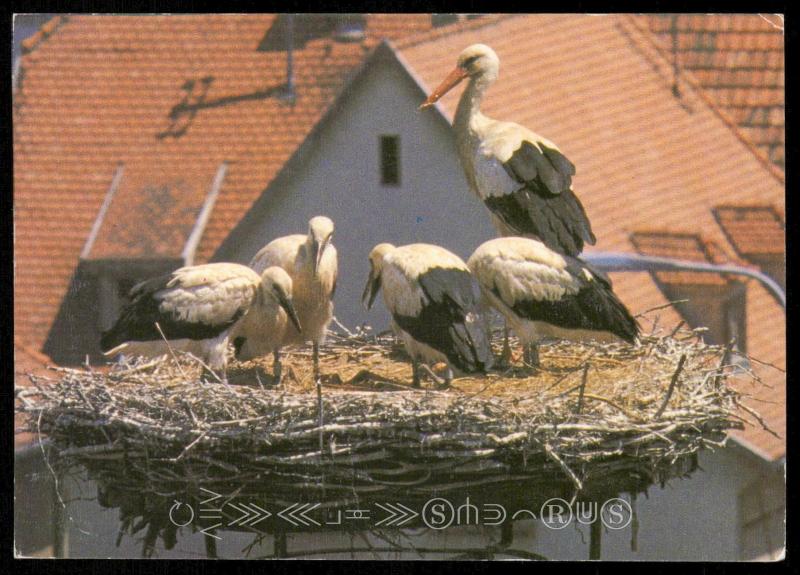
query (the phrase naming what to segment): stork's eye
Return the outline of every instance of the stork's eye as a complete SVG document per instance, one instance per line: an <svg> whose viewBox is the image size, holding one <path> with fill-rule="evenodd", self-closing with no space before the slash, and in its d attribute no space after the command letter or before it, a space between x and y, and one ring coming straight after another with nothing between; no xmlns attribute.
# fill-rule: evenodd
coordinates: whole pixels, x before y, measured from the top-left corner
<svg viewBox="0 0 800 575"><path fill-rule="evenodd" d="M480 57L481 56L477 55L466 59L463 64L463 68L468 68L472 66Z"/></svg>

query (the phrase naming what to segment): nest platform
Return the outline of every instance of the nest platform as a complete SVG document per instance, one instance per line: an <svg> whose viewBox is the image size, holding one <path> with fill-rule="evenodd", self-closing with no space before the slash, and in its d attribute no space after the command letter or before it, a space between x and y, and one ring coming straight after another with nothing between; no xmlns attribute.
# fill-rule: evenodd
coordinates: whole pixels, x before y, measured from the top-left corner
<svg viewBox="0 0 800 575"><path fill-rule="evenodd" d="M704 344L696 332L676 329L672 333L642 337L641 345L560 343L540 346L541 368L534 370L515 359L515 367L481 376L457 377L446 391L424 381L422 390L410 388L411 367L401 348L391 337L333 336L322 351L323 423L321 428L309 350L288 350L284 358L284 383L278 387L272 382L270 361L231 364L227 384L202 380L203 367L189 356L140 360L102 370L57 368L51 377L31 377L33 387L16 392L23 410L30 413L29 430L46 435L59 460L83 464L94 478L117 492L171 494L204 488L253 496L264 502L316 501L331 507L365 499L411 501L447 496L531 504L554 497L595 500L642 492L652 485L694 472L698 451L723 445L728 430L742 427L736 393L728 385L723 348Z"/></svg>

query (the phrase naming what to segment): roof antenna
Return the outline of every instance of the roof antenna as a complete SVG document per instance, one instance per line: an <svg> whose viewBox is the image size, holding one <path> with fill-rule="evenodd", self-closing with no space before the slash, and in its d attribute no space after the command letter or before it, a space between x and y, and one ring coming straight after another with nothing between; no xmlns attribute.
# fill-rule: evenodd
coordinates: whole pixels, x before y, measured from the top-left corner
<svg viewBox="0 0 800 575"><path fill-rule="evenodd" d="M286 100L293 104L296 98L295 91L293 64L294 30L294 14L288 14L287 17L286 33L287 45L287 75L284 98Z"/></svg>
<svg viewBox="0 0 800 575"><path fill-rule="evenodd" d="M678 58L678 29L677 24L678 14L671 14L671 33L672 45L673 67L673 78L672 93L676 98L680 98L681 95L678 83L680 70Z"/></svg>

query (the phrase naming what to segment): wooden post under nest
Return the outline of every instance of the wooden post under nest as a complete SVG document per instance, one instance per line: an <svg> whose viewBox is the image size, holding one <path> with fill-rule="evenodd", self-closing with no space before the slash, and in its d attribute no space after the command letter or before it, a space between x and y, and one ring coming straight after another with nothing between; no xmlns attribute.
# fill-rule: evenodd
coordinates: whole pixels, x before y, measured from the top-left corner
<svg viewBox="0 0 800 575"><path fill-rule="evenodd" d="M286 558L288 553L287 546L287 542L286 533L282 531L274 533L274 558Z"/></svg>
<svg viewBox="0 0 800 575"><path fill-rule="evenodd" d="M589 560L601 560L601 547L602 525L599 515L590 525L590 539Z"/></svg>

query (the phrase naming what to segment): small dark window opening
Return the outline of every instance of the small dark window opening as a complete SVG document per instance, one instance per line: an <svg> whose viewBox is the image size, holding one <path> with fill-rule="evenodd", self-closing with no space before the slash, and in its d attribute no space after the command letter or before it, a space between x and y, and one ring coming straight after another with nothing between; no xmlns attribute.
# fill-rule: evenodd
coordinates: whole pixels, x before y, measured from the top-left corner
<svg viewBox="0 0 800 575"><path fill-rule="evenodd" d="M381 179L382 185L400 185L400 139L398 135L382 135L380 138Z"/></svg>

